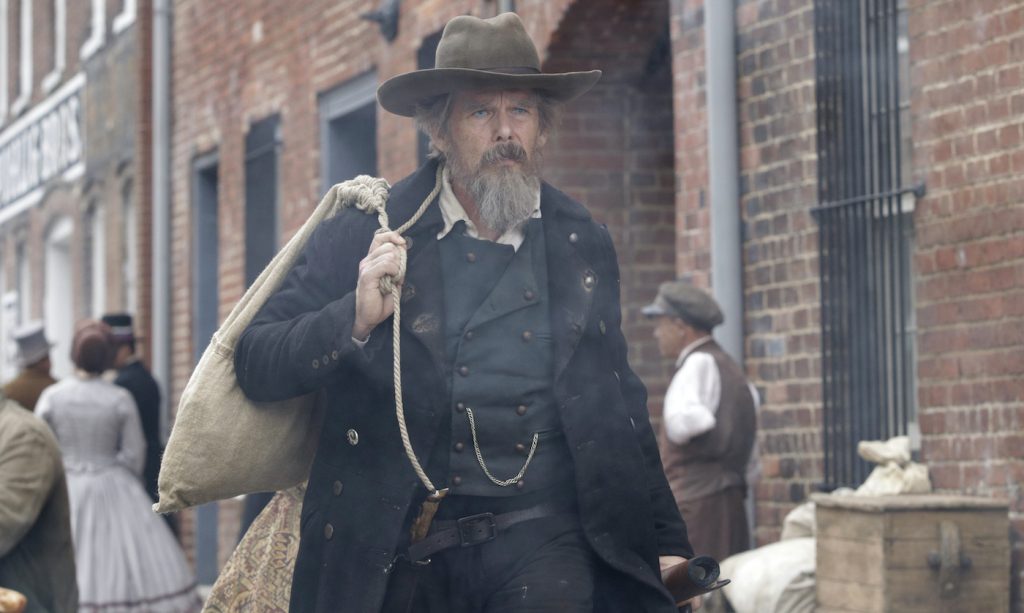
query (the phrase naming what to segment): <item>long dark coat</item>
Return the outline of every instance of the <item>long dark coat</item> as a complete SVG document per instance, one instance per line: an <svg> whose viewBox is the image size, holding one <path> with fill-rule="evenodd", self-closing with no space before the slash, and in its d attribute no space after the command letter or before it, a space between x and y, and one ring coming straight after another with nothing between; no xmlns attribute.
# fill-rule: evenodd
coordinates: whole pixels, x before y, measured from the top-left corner
<svg viewBox="0 0 1024 613"><path fill-rule="evenodd" d="M317 228L297 265L240 338L235 361L240 387L254 400L278 400L325 388L328 409L302 512L300 549L292 589L292 611L379 611L390 569L414 496L423 491L403 452L393 409L391 319L377 327L362 350L351 341L358 263L365 255L378 225L376 216L349 209ZM646 407L646 389L627 364L625 340L620 330L619 273L611 237L581 205L545 183L540 196L546 244L555 360L555 392L566 439L573 454L583 529L599 560L600 611L675 611L658 575L658 555L691 555L685 528L664 475ZM407 234L411 241L402 301L402 366L405 412L413 447L425 465L450 409L443 374L445 362L443 296L437 235L443 221L435 203ZM432 162L393 187L388 206L392 228L409 219L433 187L437 164Z"/></svg>
<svg viewBox="0 0 1024 613"><path fill-rule="evenodd" d="M158 384L143 363L136 359L120 368L114 381L115 384L128 390L131 394L138 410L146 444L146 457L143 473L143 480L146 491L155 502L158 498L157 493L157 481L163 449L163 445L160 433L160 392Z"/></svg>

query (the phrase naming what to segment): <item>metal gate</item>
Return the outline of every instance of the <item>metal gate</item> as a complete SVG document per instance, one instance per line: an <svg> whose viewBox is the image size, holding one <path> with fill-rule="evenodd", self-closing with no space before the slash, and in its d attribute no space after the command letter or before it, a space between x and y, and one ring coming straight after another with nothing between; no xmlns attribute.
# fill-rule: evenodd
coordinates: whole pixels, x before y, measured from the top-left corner
<svg viewBox="0 0 1024 613"><path fill-rule="evenodd" d="M908 104L905 87L906 29L902 0L815 0L817 134L819 205L813 210L819 225L819 242L825 487L857 486L872 468L855 454L859 440L882 439L906 433L915 411L914 318L911 270L914 198L923 196L924 186L904 187L904 176L909 150L903 125Z"/></svg>

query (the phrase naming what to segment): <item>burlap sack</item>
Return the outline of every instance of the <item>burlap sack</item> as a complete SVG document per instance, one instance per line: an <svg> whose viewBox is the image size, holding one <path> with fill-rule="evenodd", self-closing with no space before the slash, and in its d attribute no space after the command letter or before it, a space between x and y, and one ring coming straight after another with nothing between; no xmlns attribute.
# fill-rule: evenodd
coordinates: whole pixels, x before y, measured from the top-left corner
<svg viewBox="0 0 1024 613"><path fill-rule="evenodd" d="M313 395L280 402L259 403L249 400L237 384L234 368L234 349L241 334L292 268L316 226L350 205L369 213L386 202L389 186L383 179L361 176L331 188L305 223L274 258L240 300L214 335L183 391L159 473L159 502L153 507L157 512L166 513L212 501L260 491L278 491L294 486L307 478L319 435L323 408Z"/></svg>

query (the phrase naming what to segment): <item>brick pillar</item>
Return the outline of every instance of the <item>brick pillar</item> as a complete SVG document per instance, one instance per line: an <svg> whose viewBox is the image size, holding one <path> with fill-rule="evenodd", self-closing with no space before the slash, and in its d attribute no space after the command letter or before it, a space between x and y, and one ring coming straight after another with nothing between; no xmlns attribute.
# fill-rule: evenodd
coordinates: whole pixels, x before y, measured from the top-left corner
<svg viewBox="0 0 1024 613"><path fill-rule="evenodd" d="M649 387L652 413L658 416L670 372L666 361L659 356L650 325L640 314L640 308L651 301L659 283L675 277L674 210L675 187L671 62L667 27L668 5L664 0L634 2L604 0L573 3L553 34L544 69L548 72L599 69L605 73L598 85L581 99L569 105L558 133L549 145L545 164L546 180L586 204L598 221L607 224L619 254L624 331L629 345L631 365Z"/></svg>

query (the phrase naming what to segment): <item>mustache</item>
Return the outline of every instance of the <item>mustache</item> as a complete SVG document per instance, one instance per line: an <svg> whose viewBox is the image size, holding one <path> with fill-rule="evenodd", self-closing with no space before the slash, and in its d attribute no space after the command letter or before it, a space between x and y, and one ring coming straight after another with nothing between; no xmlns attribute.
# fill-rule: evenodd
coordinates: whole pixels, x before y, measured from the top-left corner
<svg viewBox="0 0 1024 613"><path fill-rule="evenodd" d="M527 161L527 153L524 147L514 142L507 142L498 144L486 152L481 159L481 166L487 166L494 165L504 160L508 160L522 163Z"/></svg>

